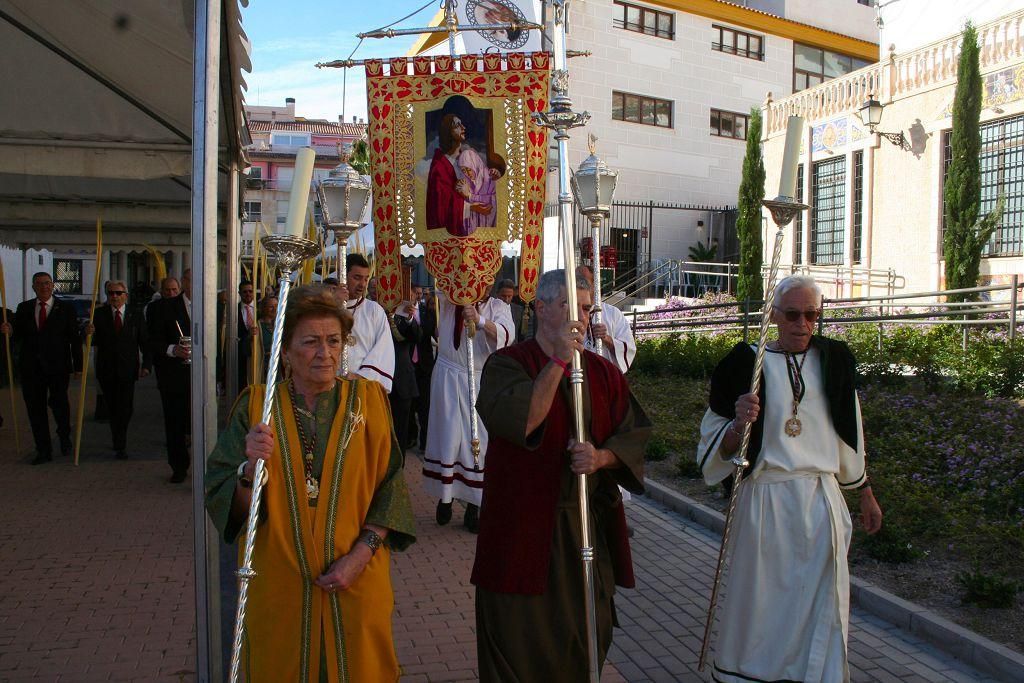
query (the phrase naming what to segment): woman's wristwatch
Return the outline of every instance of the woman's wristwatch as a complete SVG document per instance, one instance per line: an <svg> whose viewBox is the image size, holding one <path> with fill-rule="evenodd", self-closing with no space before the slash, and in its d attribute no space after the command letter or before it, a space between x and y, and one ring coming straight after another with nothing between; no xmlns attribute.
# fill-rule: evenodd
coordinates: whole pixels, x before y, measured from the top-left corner
<svg viewBox="0 0 1024 683"><path fill-rule="evenodd" d="M376 551L383 545L384 539L374 531L370 529L364 528L360 534L357 540L365 544L370 548L373 555L375 555Z"/></svg>

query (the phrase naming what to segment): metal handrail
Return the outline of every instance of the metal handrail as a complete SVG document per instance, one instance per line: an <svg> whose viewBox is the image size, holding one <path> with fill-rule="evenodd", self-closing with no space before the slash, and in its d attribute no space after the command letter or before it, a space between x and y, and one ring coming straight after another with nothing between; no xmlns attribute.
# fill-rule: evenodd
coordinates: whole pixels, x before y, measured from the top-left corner
<svg viewBox="0 0 1024 683"><path fill-rule="evenodd" d="M932 292L923 292L889 296L823 299L823 313L818 322L819 332L825 325L879 324L880 329L883 324L932 325L951 325L965 328L989 326L1009 326L1009 340L1014 341L1017 326L1023 322L1024 303L1018 295L1023 285L1015 275L1010 285L997 285ZM713 304L684 305L647 311L631 311L623 314L630 319L633 334L653 334L660 335L681 332L748 330L751 324L759 324L763 302L749 301L745 303L737 301ZM915 312L905 311L845 317L828 317L829 312L873 308L867 305L852 305L869 301L891 303L876 305L880 311L893 308L892 302L902 299L915 299L929 296L991 292L1010 291L1010 301L949 302L909 303L903 309L928 307L934 310ZM662 317L667 313L679 312L710 311L727 308L737 309L736 313L714 314L680 317ZM743 314L745 305L749 313ZM998 317L980 318L985 315Z"/></svg>

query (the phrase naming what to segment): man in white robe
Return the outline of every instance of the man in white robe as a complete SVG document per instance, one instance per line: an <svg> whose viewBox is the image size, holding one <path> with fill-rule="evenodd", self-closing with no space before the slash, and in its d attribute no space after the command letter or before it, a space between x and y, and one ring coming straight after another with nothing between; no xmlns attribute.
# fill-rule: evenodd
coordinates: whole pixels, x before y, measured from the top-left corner
<svg viewBox="0 0 1024 683"><path fill-rule="evenodd" d="M755 360L755 350L741 342L718 364L712 377L709 408L702 421L697 460L709 485L733 474L731 458L737 450L746 424L752 425L748 458L752 464L739 489L730 540L731 555L719 610L719 636L714 648L713 679L725 683L786 680L831 682L848 681L849 572L846 556L852 533L852 519L840 489L859 489L861 519L867 533L880 529L882 516L866 473L863 427L855 387L856 362L844 343L813 335L821 304L821 294L811 278L793 275L781 281L775 291L773 318L779 328L779 340L768 343L759 395L748 393Z"/></svg>
<svg viewBox="0 0 1024 683"><path fill-rule="evenodd" d="M483 488L484 457L487 447L487 434L481 421L477 420L480 445L479 465L474 461L471 445L471 410L475 410L470 401L466 346L469 342L463 321L477 323L477 333L472 341L474 353L474 381L478 391L483 367L490 354L515 342L514 325L509 305L496 298L489 298L472 306L459 307L452 304L439 292L438 348L431 386L427 441L423 463L424 485L428 494L437 499L436 520L440 525L448 524L452 515L452 500L457 499L467 502L464 524L471 532L476 533Z"/></svg>
<svg viewBox="0 0 1024 683"><path fill-rule="evenodd" d="M629 322L618 308L602 301L601 306L601 323L594 322L594 311L591 312L591 323L585 341L585 348L597 354L597 339L602 341L601 355L618 367L623 374L627 373L635 358L637 348ZM589 267L581 266L577 268L577 278L586 280L593 292L593 273Z"/></svg>
<svg viewBox="0 0 1024 683"><path fill-rule="evenodd" d="M346 261L347 271L346 285L336 288L335 295L344 304L354 318L353 331L356 345L347 347L347 365L350 378L356 376L379 382L387 393L391 392L395 363L394 345L388 315L380 305L365 297L370 277L369 264L361 254L349 254Z"/></svg>

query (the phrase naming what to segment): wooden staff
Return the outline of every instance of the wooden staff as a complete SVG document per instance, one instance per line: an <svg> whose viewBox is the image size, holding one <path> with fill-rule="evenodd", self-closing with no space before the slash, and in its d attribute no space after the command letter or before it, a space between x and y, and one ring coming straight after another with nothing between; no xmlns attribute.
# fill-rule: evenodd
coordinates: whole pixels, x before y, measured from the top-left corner
<svg viewBox="0 0 1024 683"><path fill-rule="evenodd" d="M16 402L14 392L14 379L11 349L11 336L7 335L5 339L5 349L6 363L9 385L9 392L11 407L11 418L14 425L15 436L16 452L20 453L20 431L17 417ZM5 278L2 260L0 258L0 303L2 322L6 326L8 322L7 317L7 305L5 283Z"/></svg>
<svg viewBox="0 0 1024 683"><path fill-rule="evenodd" d="M91 353L91 347L92 333L88 333L85 340L85 349L77 410L76 429L74 451L74 465L78 467L80 454L81 435L83 426L86 394ZM96 232L96 264L88 325L90 329L93 324L97 297L100 284L102 257L102 224L101 219L97 219Z"/></svg>

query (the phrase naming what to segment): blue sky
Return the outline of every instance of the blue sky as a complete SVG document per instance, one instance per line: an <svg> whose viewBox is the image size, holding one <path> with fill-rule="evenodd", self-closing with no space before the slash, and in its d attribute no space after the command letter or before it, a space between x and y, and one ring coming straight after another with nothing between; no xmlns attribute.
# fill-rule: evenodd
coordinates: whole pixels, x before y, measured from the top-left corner
<svg viewBox="0 0 1024 683"><path fill-rule="evenodd" d="M243 27L252 44L253 72L245 77L247 82L246 103L254 105L283 105L286 97L296 98L296 114L310 118L322 118L336 121L342 111L343 69L315 69L314 63L347 58L359 42L355 34L384 26L427 4L427 0L250 0L249 7L243 9ZM389 39L366 39L353 58L404 56L416 37L397 37ZM366 118L365 80L361 68L349 69L347 78L345 116L350 122L353 115ZM426 9L394 28L408 28L428 25L440 6L440 0L433 0Z"/></svg>

